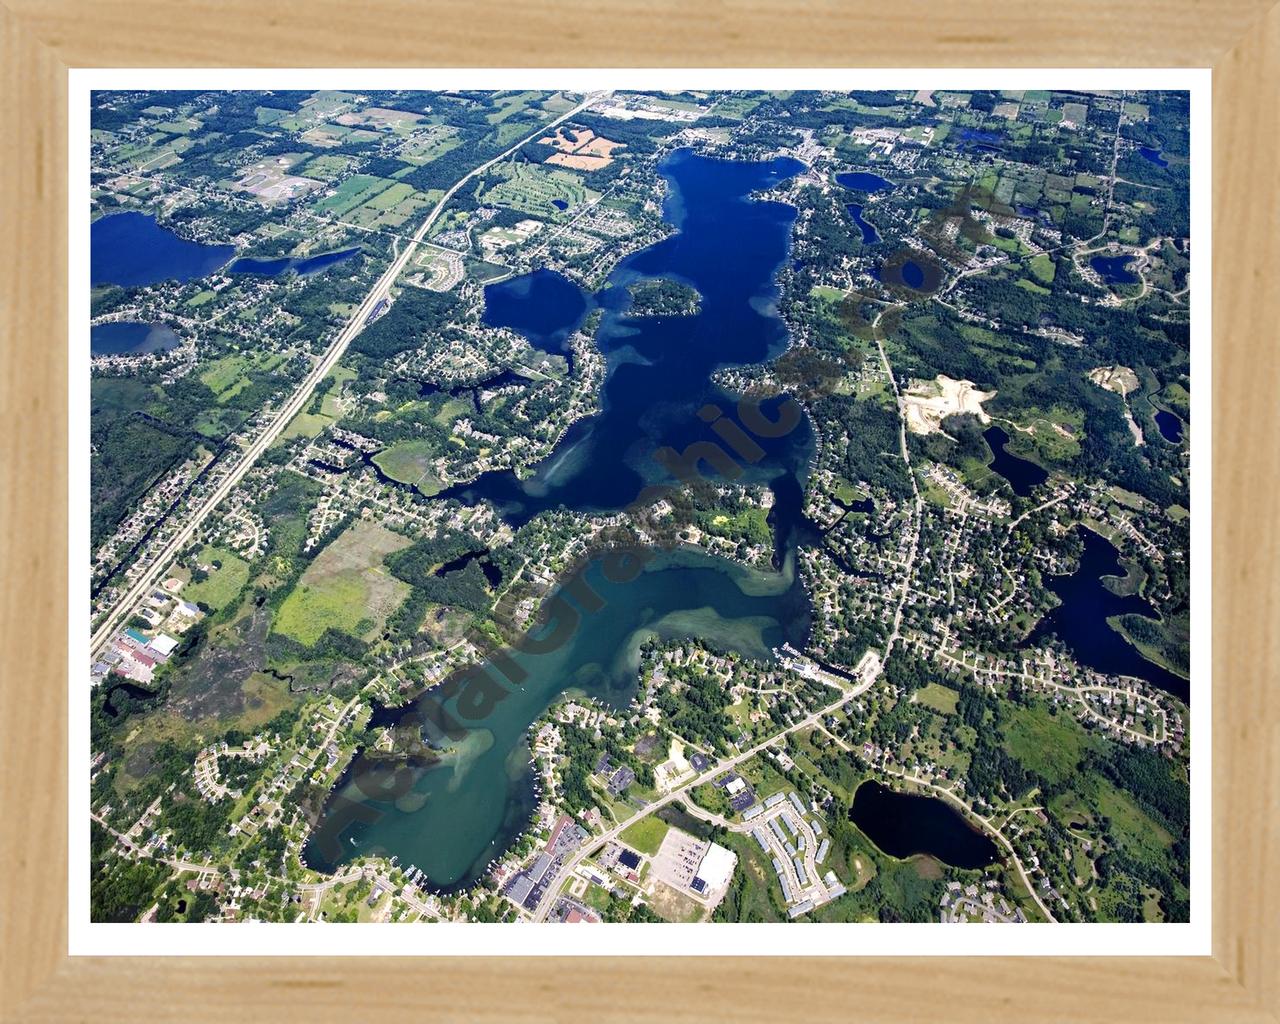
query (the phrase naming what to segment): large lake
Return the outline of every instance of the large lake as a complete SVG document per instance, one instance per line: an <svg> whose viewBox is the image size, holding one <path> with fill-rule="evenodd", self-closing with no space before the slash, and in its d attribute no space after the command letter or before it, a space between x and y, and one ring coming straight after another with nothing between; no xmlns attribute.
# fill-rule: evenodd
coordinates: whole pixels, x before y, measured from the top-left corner
<svg viewBox="0 0 1280 1024"><path fill-rule="evenodd" d="M894 188L893 182L871 172L854 171L856 172L844 172L836 175L836 182L843 187L855 191L860 191L870 193Z"/></svg>
<svg viewBox="0 0 1280 1024"><path fill-rule="evenodd" d="M879 237L875 227L862 217L863 207L859 204L847 204L846 209L856 226L860 229L863 244L872 244L878 241Z"/></svg>
<svg viewBox="0 0 1280 1024"><path fill-rule="evenodd" d="M1103 584L1106 577L1122 577L1126 574L1119 561L1117 550L1108 540L1080 526L1084 549L1078 569L1068 576L1045 576L1045 583L1061 603L1044 617L1028 638L1028 644L1036 644L1054 634L1064 643L1078 663L1107 674L1131 676L1141 679L1185 702L1189 700L1188 680L1147 659L1106 621L1110 617L1132 613L1158 619L1150 604L1139 595L1117 596Z"/></svg>
<svg viewBox="0 0 1280 1024"><path fill-rule="evenodd" d="M1091 267L1096 271L1105 283L1112 284L1140 284L1140 278L1128 268L1133 259L1131 255L1123 254L1118 256L1093 256L1090 260Z"/></svg>
<svg viewBox="0 0 1280 1024"><path fill-rule="evenodd" d="M98 218L91 226L91 285L143 286L168 281L187 282L207 275L225 265L236 250L231 245L210 245L186 240L158 224L154 216L131 211Z"/></svg>
<svg viewBox="0 0 1280 1024"><path fill-rule="evenodd" d="M1034 488L1044 483L1048 478L1048 472L1035 463L1009 453L1005 448L1010 438L1000 426L992 425L984 432L983 436L993 454L992 469L1006 480L1016 495L1024 497L1029 495Z"/></svg>
<svg viewBox="0 0 1280 1024"><path fill-rule="evenodd" d="M682 150L665 159L660 168L671 187L664 211L678 233L623 260L599 296L585 296L556 275L541 274L487 290L488 320L522 331L541 348L554 350L595 302L603 309L596 342L608 361L600 414L578 422L528 480L497 472L448 493L468 503L490 500L513 525L557 506L591 512L621 510L649 483L669 479L653 455L656 448L717 439L696 413L709 401L731 411L737 402L709 380L715 368L773 358L785 348L786 332L776 312L775 272L788 256L793 207L748 199L799 171L800 163L784 159L758 163L712 160ZM455 890L473 884L527 827L537 800L526 741L527 729L561 693L574 688L623 708L636 692L640 643L649 636L703 636L753 657L769 657L771 648L787 640L798 647L808 642L809 602L794 572L794 535L803 522L800 499L813 443L807 421L785 437L760 443L767 453L743 477L773 487L781 572L754 570L691 550L658 556L631 582L610 582L595 563L585 577L606 604L597 612L582 611L582 623L557 651L514 658L529 675L471 729L456 751L430 767L401 768L413 774L408 794L393 803L372 800L350 781L374 764L360 754L336 790L304 852L308 865L327 871L356 856L383 854L420 868L438 890ZM703 296L699 313L686 317L628 318L624 289L635 280L660 276L688 280ZM379 724L394 724L408 709L379 712ZM458 710L455 697L444 708Z"/></svg>
<svg viewBox="0 0 1280 1024"><path fill-rule="evenodd" d="M1176 415L1163 409L1155 409L1154 418L1161 435L1165 440L1172 444L1178 444L1182 441L1183 431L1182 422Z"/></svg>

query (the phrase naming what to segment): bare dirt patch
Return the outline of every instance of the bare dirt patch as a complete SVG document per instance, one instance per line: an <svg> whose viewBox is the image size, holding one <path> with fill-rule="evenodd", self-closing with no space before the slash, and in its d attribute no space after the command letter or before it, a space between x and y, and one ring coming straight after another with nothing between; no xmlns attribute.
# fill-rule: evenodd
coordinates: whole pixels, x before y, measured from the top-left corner
<svg viewBox="0 0 1280 1024"><path fill-rule="evenodd" d="M650 895L651 909L665 920L674 923L689 923L701 920L705 909L693 899L680 893L664 883L656 882Z"/></svg>
<svg viewBox="0 0 1280 1024"><path fill-rule="evenodd" d="M423 114L387 108L372 107L361 111L344 113L333 119L336 123L346 126L369 126L377 128L384 127L393 128L400 125L414 125L426 116Z"/></svg>
<svg viewBox="0 0 1280 1024"><path fill-rule="evenodd" d="M1132 369L1122 366L1102 366L1089 371L1086 376L1092 382L1106 390L1119 394L1123 397L1139 388L1139 381L1136 374Z"/></svg>
<svg viewBox="0 0 1280 1024"><path fill-rule="evenodd" d="M997 391L985 392L978 390L973 382L966 380L955 380L939 374L933 381L914 381L902 395L908 430L918 435L942 431L942 421L953 414L973 414L984 424L990 423L990 416L982 409L982 403L996 396Z"/></svg>

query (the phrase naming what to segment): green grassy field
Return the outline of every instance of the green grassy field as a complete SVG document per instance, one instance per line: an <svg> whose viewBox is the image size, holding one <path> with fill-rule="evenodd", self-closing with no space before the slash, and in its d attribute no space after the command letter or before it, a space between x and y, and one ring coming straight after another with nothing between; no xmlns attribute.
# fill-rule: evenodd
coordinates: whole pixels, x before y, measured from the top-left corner
<svg viewBox="0 0 1280 1024"><path fill-rule="evenodd" d="M315 205L316 209L334 213L340 216L368 202L383 191L397 184L387 179L360 174L355 174L343 182L333 195L319 200Z"/></svg>
<svg viewBox="0 0 1280 1024"><path fill-rule="evenodd" d="M654 816L649 816L633 824L623 831L620 836L621 841L641 852L651 855L656 854L669 829L668 824Z"/></svg>
<svg viewBox="0 0 1280 1024"><path fill-rule="evenodd" d="M403 182L398 182L380 192L372 199L365 203L367 207L379 210L389 210L405 199L414 194L414 187Z"/></svg>
<svg viewBox="0 0 1280 1024"><path fill-rule="evenodd" d="M507 176L487 191L483 198L484 202L543 216L557 212L552 204L553 200L560 199L572 207L598 195L584 186L579 175L560 169L549 171L527 164L508 164L495 173L502 173Z"/></svg>
<svg viewBox="0 0 1280 1024"><path fill-rule="evenodd" d="M1027 767L1051 782L1058 782L1073 776L1087 747L1095 743L1075 718L1063 711L1051 716L1047 705L1037 704L1031 707L1016 705L1010 707L1007 719L1003 726L1005 749Z"/></svg>
<svg viewBox="0 0 1280 1024"><path fill-rule="evenodd" d="M916 695L919 702L944 714L951 714L955 712L959 696L957 691L936 683L931 683L917 691Z"/></svg>
<svg viewBox="0 0 1280 1024"><path fill-rule="evenodd" d="M376 227L397 227L415 215L430 208L439 198L442 193L438 191L423 193L402 182L397 182L356 208L348 210L343 219L358 225Z"/></svg>
<svg viewBox="0 0 1280 1024"><path fill-rule="evenodd" d="M189 584L180 595L184 600L205 605L214 611L219 610L235 598L249 577L249 564L228 548L207 546L200 552L199 561L204 564L220 563L220 568L215 569L203 582Z"/></svg>
<svg viewBox="0 0 1280 1024"><path fill-rule="evenodd" d="M297 172L302 176L327 181L334 180L346 171L350 161L350 157L334 154L317 155L310 160Z"/></svg>
<svg viewBox="0 0 1280 1024"><path fill-rule="evenodd" d="M256 356L243 353L236 353L213 360L199 373L199 378L215 395L220 405L224 404L251 383L250 376L270 372L283 361L283 357L272 353Z"/></svg>
<svg viewBox="0 0 1280 1024"><path fill-rule="evenodd" d="M490 124L499 124L511 117L542 97L541 93L534 91L524 91L508 94L502 94L495 98L495 101L501 104L498 110L485 116Z"/></svg>
<svg viewBox="0 0 1280 1024"><path fill-rule="evenodd" d="M281 433L272 448L298 437L314 438L327 426L333 422L333 418L323 413L309 413L304 409L295 416Z"/></svg>
<svg viewBox="0 0 1280 1024"><path fill-rule="evenodd" d="M785 920L780 888L771 865L756 843L748 836L730 833L722 842L738 855L738 865L726 896L714 918L719 921L754 922L772 922Z"/></svg>
<svg viewBox="0 0 1280 1024"><path fill-rule="evenodd" d="M834 492L836 499L843 503L851 504L864 499L868 496L862 489L857 487L844 478L839 478Z"/></svg>
<svg viewBox="0 0 1280 1024"><path fill-rule="evenodd" d="M825 285L816 285L810 289L810 294L831 303L836 303L842 300L845 294L844 290Z"/></svg>
<svg viewBox="0 0 1280 1024"><path fill-rule="evenodd" d="M1045 253L1038 253L1028 262L1028 269L1043 284L1051 284L1055 278L1056 266L1051 257Z"/></svg>
<svg viewBox="0 0 1280 1024"><path fill-rule="evenodd" d="M409 590L409 586L391 575L381 562L386 555L410 544L409 540L378 525L362 520L354 524L315 558L281 606L272 627L274 631L290 637L307 646L313 646L329 627L353 636L371 636L381 629L387 617L403 600Z"/></svg>

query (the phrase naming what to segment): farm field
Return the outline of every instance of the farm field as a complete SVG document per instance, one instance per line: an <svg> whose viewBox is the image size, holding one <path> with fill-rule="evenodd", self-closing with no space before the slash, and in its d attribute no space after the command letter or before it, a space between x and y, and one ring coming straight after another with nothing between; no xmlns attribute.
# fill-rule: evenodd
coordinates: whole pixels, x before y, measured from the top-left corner
<svg viewBox="0 0 1280 1024"><path fill-rule="evenodd" d="M398 227L433 206L443 193L435 190L426 193L417 191L410 185L400 182L379 193L362 205L350 211L344 219L361 226L378 227Z"/></svg>
<svg viewBox="0 0 1280 1024"><path fill-rule="evenodd" d="M324 197L314 204L317 210L333 213L341 216L368 202L395 183L388 179L361 174L355 174L341 183L333 195Z"/></svg>
<svg viewBox="0 0 1280 1024"><path fill-rule="evenodd" d="M200 373L199 378L215 395L219 404L223 405L251 383L250 377L267 373L279 366L283 360L282 356L268 353L260 357L241 353L225 356L213 361Z"/></svg>

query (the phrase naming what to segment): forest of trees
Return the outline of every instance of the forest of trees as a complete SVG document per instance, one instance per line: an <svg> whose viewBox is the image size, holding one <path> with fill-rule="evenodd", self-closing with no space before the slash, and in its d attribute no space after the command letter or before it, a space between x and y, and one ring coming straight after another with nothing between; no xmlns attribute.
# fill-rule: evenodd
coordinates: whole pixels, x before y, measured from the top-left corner
<svg viewBox="0 0 1280 1024"><path fill-rule="evenodd" d="M351 343L349 351L380 362L419 345L424 334L438 330L457 315L462 303L455 292L439 292L416 288L406 288L383 316L362 331Z"/></svg>

